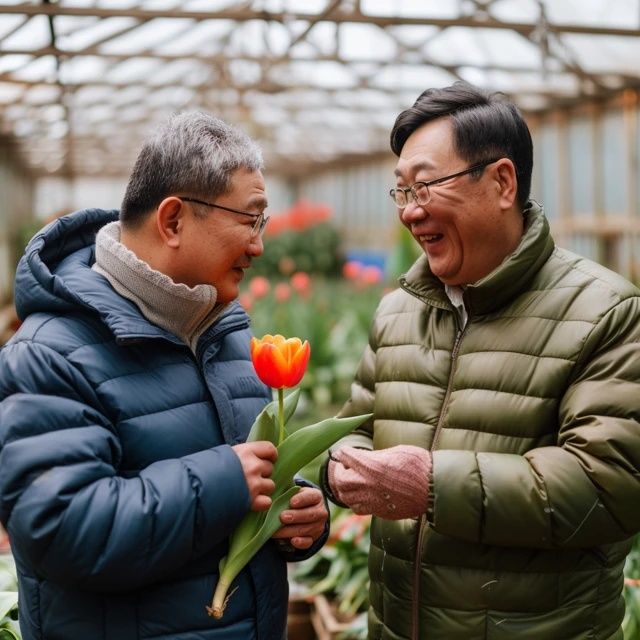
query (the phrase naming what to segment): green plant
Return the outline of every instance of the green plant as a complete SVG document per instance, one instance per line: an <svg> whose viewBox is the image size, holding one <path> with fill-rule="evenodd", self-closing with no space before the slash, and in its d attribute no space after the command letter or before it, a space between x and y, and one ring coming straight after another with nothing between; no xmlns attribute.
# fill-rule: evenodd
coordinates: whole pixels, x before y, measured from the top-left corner
<svg viewBox="0 0 640 640"><path fill-rule="evenodd" d="M418 257L422 254L422 250L418 244L414 239L410 231L405 226L399 226L394 244L385 266L386 277L388 282L395 282L399 276L407 272Z"/></svg>
<svg viewBox="0 0 640 640"><path fill-rule="evenodd" d="M298 583L307 586L307 595L311 596L322 593L332 600L339 618L352 621L348 630L342 634L345 639L366 638L366 610L368 606L368 591L369 585L368 566L370 517L357 515L348 510L332 506L331 533L328 542L316 555L299 564L293 572L293 579Z"/></svg>
<svg viewBox="0 0 640 640"><path fill-rule="evenodd" d="M339 233L331 223L324 222L299 230L290 229L282 231L276 235L268 235L265 242L265 250L260 259L255 261L253 268L253 273L273 278L299 271L327 276L337 276L344 261L341 250Z"/></svg>
<svg viewBox="0 0 640 640"><path fill-rule="evenodd" d="M17 612L18 602L17 583L15 565L11 554L0 555L0 640L20 640L21 636L17 622L18 615Z"/></svg>
<svg viewBox="0 0 640 640"><path fill-rule="evenodd" d="M284 398L283 389L279 388L278 400L268 404L257 417L246 441L267 440L277 446L278 456L274 464L272 478L276 488L271 496L273 502L267 511L248 513L234 531L231 537L228 554L220 561L220 575L211 607L207 607L208 614L217 619L222 617L228 600L231 594L227 594L233 580L252 557L281 526L280 513L287 508L290 498L300 489L294 482L294 475L304 466L372 415L368 414L346 418L329 418L318 423L300 428L285 437L286 423L295 410L299 396L299 388ZM281 343L255 341L256 345L252 345L252 356L257 373L262 378L278 359L273 354L283 357L282 353L288 351L287 342L295 344L293 340L285 342L283 338Z"/></svg>
<svg viewBox="0 0 640 640"><path fill-rule="evenodd" d="M624 595L626 607L623 623L624 640L638 640L640 637L640 534L635 539L631 551L627 557L624 570L625 576Z"/></svg>

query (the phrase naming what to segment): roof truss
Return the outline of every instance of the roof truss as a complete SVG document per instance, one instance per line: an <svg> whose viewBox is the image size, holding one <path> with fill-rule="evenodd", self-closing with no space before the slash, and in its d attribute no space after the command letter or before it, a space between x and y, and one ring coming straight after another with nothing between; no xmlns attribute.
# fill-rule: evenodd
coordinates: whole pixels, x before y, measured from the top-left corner
<svg viewBox="0 0 640 640"><path fill-rule="evenodd" d="M304 171L321 162L386 151L390 126L398 112L410 105L423 89L463 79L512 95L524 111L537 111L606 97L624 88L640 86L640 74L632 54L640 45L638 25L588 20L557 20L543 0L449 0L449 13L427 13L423 3L413 3L414 12L403 11L401 1L394 16L375 11L376 0L319 0L312 2L277 0L203 3L217 10L199 10L197 0L170 4L160 11L142 0L114 10L95 0L75 3L42 1L0 6L0 123L2 133L16 137L26 163L38 173L126 175L141 141L151 125L178 109L203 108L243 127L262 144L270 170L285 173ZM514 19L504 7L519 4L529 19ZM623 43L626 54L616 55L616 43ZM585 52L599 51L595 62Z"/></svg>

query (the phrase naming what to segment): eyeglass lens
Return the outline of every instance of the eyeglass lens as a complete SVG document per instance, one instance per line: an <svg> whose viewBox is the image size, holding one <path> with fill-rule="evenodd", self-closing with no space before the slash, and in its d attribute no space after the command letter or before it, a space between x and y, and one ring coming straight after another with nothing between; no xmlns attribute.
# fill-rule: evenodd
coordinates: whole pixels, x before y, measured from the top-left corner
<svg viewBox="0 0 640 640"><path fill-rule="evenodd" d="M402 208L408 205L413 200L420 206L426 205L430 201L431 195L428 186L422 182L418 182L408 188L397 188L391 190L391 196L397 206Z"/></svg>
<svg viewBox="0 0 640 640"><path fill-rule="evenodd" d="M259 214L261 215L257 216L251 230L251 234L252 238L257 238L258 236L262 236L269 218L263 214Z"/></svg>

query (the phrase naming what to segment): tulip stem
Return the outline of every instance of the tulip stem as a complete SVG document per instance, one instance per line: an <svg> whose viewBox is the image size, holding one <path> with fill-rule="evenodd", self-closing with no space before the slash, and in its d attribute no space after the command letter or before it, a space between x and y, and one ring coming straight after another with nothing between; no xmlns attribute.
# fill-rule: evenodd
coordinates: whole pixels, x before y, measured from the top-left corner
<svg viewBox="0 0 640 640"><path fill-rule="evenodd" d="M283 387L278 389L279 412L278 410L279 418L279 437L278 444L282 443L285 438L284 415L284 389Z"/></svg>

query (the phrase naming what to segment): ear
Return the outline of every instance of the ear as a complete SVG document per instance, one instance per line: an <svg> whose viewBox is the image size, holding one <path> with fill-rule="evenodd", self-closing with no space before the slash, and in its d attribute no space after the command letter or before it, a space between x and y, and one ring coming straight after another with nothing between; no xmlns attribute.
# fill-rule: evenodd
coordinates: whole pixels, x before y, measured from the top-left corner
<svg viewBox="0 0 640 640"><path fill-rule="evenodd" d="M156 212L156 226L162 242L171 248L177 249L180 245L182 232L185 226L185 218L187 211L183 201L175 196L171 196L164 199L158 206Z"/></svg>
<svg viewBox="0 0 640 640"><path fill-rule="evenodd" d="M516 201L518 185L515 167L512 161L507 158L502 158L496 162L494 170L495 181L501 208L505 210L510 209Z"/></svg>

